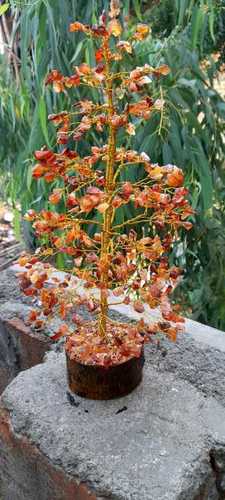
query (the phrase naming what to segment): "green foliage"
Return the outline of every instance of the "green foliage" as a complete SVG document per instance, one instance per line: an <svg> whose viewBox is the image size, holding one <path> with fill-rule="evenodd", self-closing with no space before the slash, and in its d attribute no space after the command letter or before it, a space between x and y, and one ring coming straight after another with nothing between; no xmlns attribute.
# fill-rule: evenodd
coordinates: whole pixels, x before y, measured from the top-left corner
<svg viewBox="0 0 225 500"><path fill-rule="evenodd" d="M8 9L9 8L9 4L7 3L0 5L0 16L4 14Z"/></svg>
<svg viewBox="0 0 225 500"><path fill-rule="evenodd" d="M224 229L225 225L225 219L224 206L221 205L212 209L206 213L204 217L201 215L196 218L197 225L196 230L189 235L187 244L190 248L186 252L185 264L186 266L186 275L182 287L179 292L179 300L192 307L192 316L202 322L216 327L223 330L225 329L225 288L224 284L225 268L225 233Z"/></svg>
<svg viewBox="0 0 225 500"><path fill-rule="evenodd" d="M166 101L165 114L159 113L145 125L140 126L136 136L136 149L145 151L151 158L153 162L178 164L185 172L186 183L190 190L192 206L197 210L192 231L183 237L178 247L174 249L174 262L185 269L185 278L177 292L179 300L188 308L192 308L192 316L201 321L225 330L225 308L224 303L225 285L224 281L225 271L225 248L224 187L225 183L224 162L225 147L224 138L225 103L209 82L209 78L215 71L215 67L208 67L208 74L201 69L198 53L192 51L192 45L187 33L181 31L180 35L172 33L167 40L149 39L136 57L139 63L147 62L153 65L165 61L173 71L161 83L161 89L153 88L154 93Z"/></svg>
<svg viewBox="0 0 225 500"><path fill-rule="evenodd" d="M223 61L225 56L224 49L225 19L225 0L165 0L162 2L155 2L149 7L149 2L142 2L145 7L145 16L147 16L152 26L153 35L162 38L168 37L176 29L177 32L186 31L189 35L193 49L198 49L202 57L206 55L210 55L213 51L219 51L221 54L221 58Z"/></svg>
<svg viewBox="0 0 225 500"><path fill-rule="evenodd" d="M155 65L165 62L171 67L171 73L159 84L153 84L152 93L166 102L164 112L157 112L147 124L140 125L137 130L135 148L146 152L154 162L179 164L185 171L187 184L191 192L192 203L196 210L194 229L183 237L178 247L174 249L174 260L185 268L185 279L178 291L180 300L192 309L194 318L225 330L225 294L224 277L225 269L224 156L225 151L224 134L225 103L213 87L213 79L216 75L216 66L212 61L205 73L201 68L201 58L212 50L220 49L224 43L225 9L224 0L167 0L163 2L127 0L123 2L124 13L131 15L128 26L132 26L133 16L141 22L149 20L153 33L142 46L138 47L136 64L148 63ZM20 200L24 212L29 206L37 210L46 203L48 193L45 185L40 181L34 183L31 176L33 151L45 143L49 146L54 146L53 130L47 123L47 115L63 109L66 100L63 95L58 96L46 89L43 82L48 71L56 67L65 74L70 74L72 66L86 59L87 63L94 64L94 52L89 50L91 42L80 34L71 36L68 32L68 26L71 21L94 22L103 7L107 8L107 1L81 0L68 0L64 2L56 0L38 0L31 3L27 0L12 0L12 12L15 22L14 31L22 34L17 53L21 62L19 88L12 77L12 69L5 70L6 65L0 64L0 130L2 139L0 146L0 167L11 198ZM80 93L76 90L68 93L67 106L72 104L76 98L85 96L85 89ZM90 136L79 145L85 154L94 137ZM128 69L131 61L128 54L126 62ZM133 177L141 175L141 171L135 171ZM18 11L21 19L18 24ZM121 135L121 144L125 140Z"/></svg>
<svg viewBox="0 0 225 500"><path fill-rule="evenodd" d="M216 51L220 53L220 59L218 64L225 61L225 50L224 52L225 44L225 0L218 0L214 6L214 24L213 31L214 37L211 36L212 30L210 25L206 31L203 42L203 48L204 54L210 55L211 53Z"/></svg>

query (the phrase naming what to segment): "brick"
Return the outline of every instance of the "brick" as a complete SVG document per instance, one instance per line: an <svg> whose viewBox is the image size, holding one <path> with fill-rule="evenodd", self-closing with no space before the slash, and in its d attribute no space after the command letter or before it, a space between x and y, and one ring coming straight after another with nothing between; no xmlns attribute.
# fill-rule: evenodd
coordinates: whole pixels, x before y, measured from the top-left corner
<svg viewBox="0 0 225 500"><path fill-rule="evenodd" d="M11 423L9 412L0 407L0 433L1 455L1 475L7 476L7 483L4 481L0 483L0 495L3 500L96 500L96 496L91 494L88 489L84 484L80 484L73 478L66 474L56 466L54 467L35 445L30 442L27 437L14 433Z"/></svg>

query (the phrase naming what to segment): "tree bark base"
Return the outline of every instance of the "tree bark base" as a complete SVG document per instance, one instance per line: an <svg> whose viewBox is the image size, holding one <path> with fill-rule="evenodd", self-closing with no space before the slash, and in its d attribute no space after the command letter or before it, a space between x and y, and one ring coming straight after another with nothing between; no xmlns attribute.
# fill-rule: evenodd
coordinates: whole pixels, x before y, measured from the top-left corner
<svg viewBox="0 0 225 500"><path fill-rule="evenodd" d="M66 352L67 366L67 371L68 383L70 391L82 397L97 400L105 400L117 398L127 395L139 385L142 379L142 373L144 362L144 354L142 350L140 358L134 357L123 363L107 367L95 365L86 365L70 359L69 355Z"/></svg>

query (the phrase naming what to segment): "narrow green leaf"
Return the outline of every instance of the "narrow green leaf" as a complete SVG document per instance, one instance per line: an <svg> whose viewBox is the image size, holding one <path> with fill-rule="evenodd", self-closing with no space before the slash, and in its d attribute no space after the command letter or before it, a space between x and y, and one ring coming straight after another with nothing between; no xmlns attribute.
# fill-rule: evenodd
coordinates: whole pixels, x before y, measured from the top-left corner
<svg viewBox="0 0 225 500"><path fill-rule="evenodd" d="M9 3L4 3L6 4L0 5L0 16L4 14L8 9L9 7Z"/></svg>
<svg viewBox="0 0 225 500"><path fill-rule="evenodd" d="M58 253L56 256L56 265L57 269L62 270L66 269L65 268L65 263L66 263L65 259L65 255L62 253Z"/></svg>
<svg viewBox="0 0 225 500"><path fill-rule="evenodd" d="M210 2L211 6L211 8L209 14L209 29L211 37L214 43L215 43L215 36L214 29L215 15L214 8L212 4L212 2Z"/></svg>
<svg viewBox="0 0 225 500"><path fill-rule="evenodd" d="M172 163L173 159L173 154L170 145L168 143L164 143L163 146L162 150L163 156L163 163L166 164Z"/></svg>
<svg viewBox="0 0 225 500"><path fill-rule="evenodd" d="M203 207L205 211L212 207L213 197L213 186L212 175L208 159L207 159L202 147L202 145L200 141L197 137L193 137L191 142L192 146L190 149L190 155L194 160L194 167L199 177L201 185L201 195L203 202Z"/></svg>
<svg viewBox="0 0 225 500"><path fill-rule="evenodd" d="M141 21L143 20L140 7L142 2L139 0L133 0L134 7L135 13L138 19Z"/></svg>
<svg viewBox="0 0 225 500"><path fill-rule="evenodd" d="M48 132L47 121L47 113L45 101L43 96L41 96L39 101L38 110L39 118L41 126L42 131L47 144L49 146L50 144Z"/></svg>
<svg viewBox="0 0 225 500"><path fill-rule="evenodd" d="M187 22L189 22L191 18L192 14L193 8L194 5L196 0L189 0L189 5L186 13L187 15Z"/></svg>
<svg viewBox="0 0 225 500"><path fill-rule="evenodd" d="M28 191L32 190L31 189L32 181L32 165L30 164L27 169L27 176L26 181L27 181L26 183Z"/></svg>
<svg viewBox="0 0 225 500"><path fill-rule="evenodd" d="M13 222L13 227L15 235L17 240L21 240L21 215L18 209L17 208L13 208L13 217L14 215Z"/></svg>
<svg viewBox="0 0 225 500"><path fill-rule="evenodd" d="M202 7L195 6L194 10L193 11L192 21L191 32L191 46L193 50L196 49L198 42L199 37L202 27L203 22L205 15L205 14Z"/></svg>
<svg viewBox="0 0 225 500"><path fill-rule="evenodd" d="M182 26L184 21L184 17L186 12L187 2L187 0L180 0L179 4L179 8L178 23L179 26Z"/></svg>
<svg viewBox="0 0 225 500"><path fill-rule="evenodd" d="M81 41L77 44L76 49L76 50L71 60L71 63L75 62L77 59L79 55L83 48L84 44L84 43L85 42Z"/></svg>
<svg viewBox="0 0 225 500"><path fill-rule="evenodd" d="M128 16L130 11L130 0L125 0L123 3L123 14L126 16Z"/></svg>

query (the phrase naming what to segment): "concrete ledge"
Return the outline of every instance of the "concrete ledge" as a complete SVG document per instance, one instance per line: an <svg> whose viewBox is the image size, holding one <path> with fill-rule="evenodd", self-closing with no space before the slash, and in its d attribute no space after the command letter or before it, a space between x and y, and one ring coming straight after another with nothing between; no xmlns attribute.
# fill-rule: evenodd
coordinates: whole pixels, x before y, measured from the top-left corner
<svg viewBox="0 0 225 500"><path fill-rule="evenodd" d="M0 394L16 375L21 371L29 368L37 364L42 362L45 354L51 347L51 341L43 334L36 332L32 332L30 328L26 326L24 322L30 310L29 306L15 302L8 302L0 306Z"/></svg>
<svg viewBox="0 0 225 500"><path fill-rule="evenodd" d="M225 408L212 397L202 393L176 375L168 372L163 372L152 366L151 356L147 353L144 382L138 389L128 396L114 401L96 402L76 397L69 401L66 392L65 354L50 353L46 362L18 375L3 393L1 402L0 439L0 461L1 493L5 500L71 500L69 487L76 488L81 483L86 492L90 492L90 498L121 500L219 500L225 499ZM38 459L34 468L36 449L46 465L41 466L42 459ZM89 498L84 496L73 496L77 499ZM78 494L75 488L72 493Z"/></svg>

